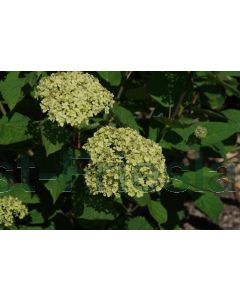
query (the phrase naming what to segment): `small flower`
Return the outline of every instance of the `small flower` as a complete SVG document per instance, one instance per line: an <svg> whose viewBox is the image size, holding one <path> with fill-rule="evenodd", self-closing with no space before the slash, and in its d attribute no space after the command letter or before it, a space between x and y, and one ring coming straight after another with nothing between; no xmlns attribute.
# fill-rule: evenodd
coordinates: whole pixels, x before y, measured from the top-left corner
<svg viewBox="0 0 240 300"><path fill-rule="evenodd" d="M194 134L198 139L204 139L207 135L208 133L207 128L200 126L199 126L195 129Z"/></svg>
<svg viewBox="0 0 240 300"><path fill-rule="evenodd" d="M6 227L10 227L14 224L15 218L22 219L28 214L28 210L27 208L18 198L10 196L5 196L0 198L0 224L4 225Z"/></svg>
<svg viewBox="0 0 240 300"><path fill-rule="evenodd" d="M139 135L135 130L128 128L115 128L107 126L97 131L92 138L89 138L87 143L83 148L89 152L91 160L85 171L85 181L90 191L93 195L102 194L108 197L114 196L119 197L119 192L123 191L131 197L141 197L148 192L160 191L168 180L166 172L165 158L162 153L162 148L156 143Z"/></svg>
<svg viewBox="0 0 240 300"><path fill-rule="evenodd" d="M56 121L62 128L66 123L74 127L84 124L88 124L90 118L103 111L107 114L114 103L113 99L113 95L101 85L97 78L87 73L77 72L57 72L41 79L36 89L36 96L41 102L40 106L43 112L48 114L50 121Z"/></svg>

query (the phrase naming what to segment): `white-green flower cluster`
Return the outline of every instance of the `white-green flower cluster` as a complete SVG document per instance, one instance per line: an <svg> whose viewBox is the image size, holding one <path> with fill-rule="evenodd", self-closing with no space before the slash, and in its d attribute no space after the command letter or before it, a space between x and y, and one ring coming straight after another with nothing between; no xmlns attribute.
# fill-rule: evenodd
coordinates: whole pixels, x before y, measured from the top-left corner
<svg viewBox="0 0 240 300"><path fill-rule="evenodd" d="M6 227L10 227L14 224L15 218L22 219L28 214L28 210L27 208L18 198L10 196L4 196L0 198L0 224L4 225Z"/></svg>
<svg viewBox="0 0 240 300"><path fill-rule="evenodd" d="M165 158L162 153L162 148L156 143L139 135L135 130L128 128L117 128L106 126L97 131L92 138L89 138L87 143L83 148L87 150L90 155L91 160L85 171L85 181L91 193L95 195L100 194L109 197L114 195L118 197L122 191L131 197L142 197L147 192L151 192L160 191L168 180L166 172Z"/></svg>
<svg viewBox="0 0 240 300"><path fill-rule="evenodd" d="M90 118L103 111L107 114L114 103L113 98L113 94L111 93L101 85L98 79L88 73L78 72L58 72L41 79L36 89L36 97L41 100L41 108L44 113L47 112L50 120L55 121L61 126L68 124L74 127L84 124L88 124Z"/></svg>
<svg viewBox="0 0 240 300"><path fill-rule="evenodd" d="M208 133L207 128L200 126L199 126L195 129L194 134L198 139L204 139L207 135Z"/></svg>

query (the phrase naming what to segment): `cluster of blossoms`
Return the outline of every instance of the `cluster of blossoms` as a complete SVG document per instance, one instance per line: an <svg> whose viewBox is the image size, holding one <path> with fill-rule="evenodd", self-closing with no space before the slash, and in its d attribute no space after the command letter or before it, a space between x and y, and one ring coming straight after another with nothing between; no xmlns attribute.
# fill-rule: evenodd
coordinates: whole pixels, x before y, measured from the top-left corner
<svg viewBox="0 0 240 300"><path fill-rule="evenodd" d="M5 196L0 198L0 224L4 225L6 227L10 227L14 224L15 218L23 219L28 213L28 209L27 208L18 198L10 196Z"/></svg>
<svg viewBox="0 0 240 300"><path fill-rule="evenodd" d="M115 196L119 197L119 192L123 192L127 194L131 197L142 197L144 193L151 192L160 191L168 180L166 170L165 159L162 153L161 147L156 143L139 135L135 130L128 128L117 128L106 126L97 131L92 138L89 138L87 143L83 148L87 150L90 155L91 160L85 171L85 181L90 191L93 195L102 194L108 197Z"/></svg>
<svg viewBox="0 0 240 300"><path fill-rule="evenodd" d="M208 133L207 128L200 126L199 126L195 129L194 134L198 139L204 139L207 135Z"/></svg>
<svg viewBox="0 0 240 300"><path fill-rule="evenodd" d="M90 118L103 111L107 114L114 103L113 98L113 94L111 93L101 85L97 78L89 74L80 72L58 72L41 79L36 89L36 97L41 100L41 108L44 113L47 112L50 120L55 121L62 127L66 124L68 124L74 127L84 124L88 124Z"/></svg>

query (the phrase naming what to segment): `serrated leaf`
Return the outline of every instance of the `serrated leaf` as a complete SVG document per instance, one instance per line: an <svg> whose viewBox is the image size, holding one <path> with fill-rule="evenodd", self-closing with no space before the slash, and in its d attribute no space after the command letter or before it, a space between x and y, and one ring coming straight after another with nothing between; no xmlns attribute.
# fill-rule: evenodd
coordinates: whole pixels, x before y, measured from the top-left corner
<svg viewBox="0 0 240 300"><path fill-rule="evenodd" d="M168 217L167 215L167 211L165 207L158 201L155 201L151 200L148 205L148 208L149 212L154 219L160 224L162 224L166 222Z"/></svg>
<svg viewBox="0 0 240 300"><path fill-rule="evenodd" d="M139 127L134 117L134 116L131 111L119 105L115 104L113 105L112 111L114 115L118 120L120 123L138 131L139 131Z"/></svg>
<svg viewBox="0 0 240 300"><path fill-rule="evenodd" d="M14 113L10 120L5 116L1 119L0 120L0 144L5 145L21 142L27 140L31 138L30 134L28 132L28 124L30 119L26 116L20 114L16 112L17 113Z"/></svg>
<svg viewBox="0 0 240 300"><path fill-rule="evenodd" d="M19 73L21 72L9 72L5 80L0 83L0 90L3 97L5 101L8 105L11 111L15 106L23 97L22 88L25 84L25 79L23 78L19 78Z"/></svg>
<svg viewBox="0 0 240 300"><path fill-rule="evenodd" d="M98 211L92 207L86 206L84 208L83 214L81 215L81 219L90 220L114 220L115 218L114 213L113 215L110 211L108 212L102 211Z"/></svg>
<svg viewBox="0 0 240 300"><path fill-rule="evenodd" d="M128 224L128 229L131 230L150 230L154 228L148 223L144 217L140 216L137 217L133 218L129 220L127 226Z"/></svg>
<svg viewBox="0 0 240 300"><path fill-rule="evenodd" d="M122 78L122 75L120 71L99 71L98 73L100 77L109 83L110 85L115 86L119 86L121 82Z"/></svg>
<svg viewBox="0 0 240 300"><path fill-rule="evenodd" d="M209 217L209 219L216 223L218 222L219 217L222 212L224 208L224 206L220 199L218 197L211 193L206 193L198 198L195 202L195 206L199 209L205 214Z"/></svg>

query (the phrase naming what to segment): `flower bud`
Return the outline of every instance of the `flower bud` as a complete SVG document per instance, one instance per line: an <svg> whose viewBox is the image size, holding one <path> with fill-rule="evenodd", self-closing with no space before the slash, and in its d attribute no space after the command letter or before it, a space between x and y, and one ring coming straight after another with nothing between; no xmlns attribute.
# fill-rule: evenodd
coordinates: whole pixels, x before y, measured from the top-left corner
<svg viewBox="0 0 240 300"><path fill-rule="evenodd" d="M199 126L195 129L194 134L198 139L204 139L207 135L208 133L207 128L200 126Z"/></svg>

